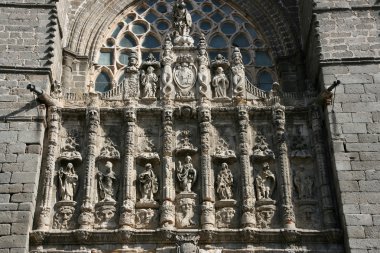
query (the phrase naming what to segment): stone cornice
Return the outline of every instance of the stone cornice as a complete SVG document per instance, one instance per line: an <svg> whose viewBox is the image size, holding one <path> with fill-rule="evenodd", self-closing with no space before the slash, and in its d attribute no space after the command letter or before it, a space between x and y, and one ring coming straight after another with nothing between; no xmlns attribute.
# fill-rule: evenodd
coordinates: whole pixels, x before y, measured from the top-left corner
<svg viewBox="0 0 380 253"><path fill-rule="evenodd" d="M347 8L341 7L330 7L332 8L326 7L317 7L313 9L313 12L318 14L320 13L324 13L328 12L329 13L333 12L350 11L366 11L371 10L375 11L380 10L380 5L375 5L373 6L359 6L345 7Z"/></svg>
<svg viewBox="0 0 380 253"><path fill-rule="evenodd" d="M52 9L56 7L56 4L48 4L30 3L0 3L0 9L1 7L18 8L27 8L44 9Z"/></svg>

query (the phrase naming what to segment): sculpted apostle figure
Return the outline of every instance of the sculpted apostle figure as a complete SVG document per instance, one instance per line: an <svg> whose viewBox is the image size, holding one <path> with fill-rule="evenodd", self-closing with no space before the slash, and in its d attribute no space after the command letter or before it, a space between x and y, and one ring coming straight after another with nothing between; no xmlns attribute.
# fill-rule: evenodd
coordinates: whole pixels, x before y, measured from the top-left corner
<svg viewBox="0 0 380 253"><path fill-rule="evenodd" d="M215 91L215 97L227 97L227 90L229 87L229 83L228 79L224 73L224 71L222 67L218 67L216 70L216 74L213 79L212 82L212 86L214 87Z"/></svg>
<svg viewBox="0 0 380 253"><path fill-rule="evenodd" d="M180 187L182 191L189 192L191 192L191 189L195 182L196 181L197 173L193 166L191 157L186 155L185 159L185 163L183 166L181 162L179 162L179 166L177 168L177 177L180 183Z"/></svg>
<svg viewBox="0 0 380 253"><path fill-rule="evenodd" d="M177 0L173 8L173 18L175 30L176 30L174 36L174 44L182 46L191 46L194 42L194 41L189 35L191 30L192 22L191 15L187 9L186 10L186 5L183 0Z"/></svg>
<svg viewBox="0 0 380 253"><path fill-rule="evenodd" d="M141 195L142 196L141 201L154 201L153 195L158 192L158 181L156 176L153 171L152 166L149 162L145 166L145 171L140 174L139 173L138 179L140 183L139 187Z"/></svg>
<svg viewBox="0 0 380 253"><path fill-rule="evenodd" d="M78 176L75 172L74 167L72 163L68 163L65 168L60 168L59 172L58 173L59 183L59 187L61 200L72 201L74 201L74 196L76 192L77 188Z"/></svg>
<svg viewBox="0 0 380 253"><path fill-rule="evenodd" d="M221 200L226 199L232 199L232 190L233 180L233 176L229 168L228 167L227 163L222 163L222 169L219 174L217 178L217 192Z"/></svg>
<svg viewBox="0 0 380 253"><path fill-rule="evenodd" d="M107 172L103 174L100 170L97 174L99 195L101 201L115 201L114 198L114 185L116 182L116 178L115 174L112 169L113 165L111 161L107 161L105 165Z"/></svg>
<svg viewBox="0 0 380 253"><path fill-rule="evenodd" d="M157 88L157 84L158 78L156 74L154 72L154 67L150 66L147 69L147 73L146 75L144 71L142 71L142 79L141 83L144 88L143 91L143 97L147 98L148 97L155 97L156 92Z"/></svg>

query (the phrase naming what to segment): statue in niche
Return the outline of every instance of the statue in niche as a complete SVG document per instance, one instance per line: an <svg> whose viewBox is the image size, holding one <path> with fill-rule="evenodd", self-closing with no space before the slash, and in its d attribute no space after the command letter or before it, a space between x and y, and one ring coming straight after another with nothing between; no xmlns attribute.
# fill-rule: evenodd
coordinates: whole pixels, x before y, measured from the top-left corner
<svg viewBox="0 0 380 253"><path fill-rule="evenodd" d="M177 173L177 177L180 183L180 187L182 191L187 192L191 192L191 189L195 182L197 177L197 173L193 166L192 162L192 158L190 156L186 156L185 158L185 162L184 166L179 160L179 164L176 171Z"/></svg>
<svg viewBox="0 0 380 253"><path fill-rule="evenodd" d="M128 65L126 68L126 77L124 81L125 97L135 97L138 95L139 81L139 76L138 71L139 73L138 64L138 58L137 53L136 51L132 51L129 56L129 60Z"/></svg>
<svg viewBox="0 0 380 253"><path fill-rule="evenodd" d="M275 186L276 181L275 180L275 176L270 169L269 164L265 162L262 169L261 173L256 177L256 181L257 199L260 200L264 199L266 200L270 200Z"/></svg>
<svg viewBox="0 0 380 253"><path fill-rule="evenodd" d="M240 96L240 97L244 95L246 80L245 72L243 63L243 59L239 48L235 47L232 57L233 63L231 68L233 74L232 78L234 87L234 92L236 96Z"/></svg>
<svg viewBox="0 0 380 253"><path fill-rule="evenodd" d="M293 138L291 148L290 156L293 157L298 157L303 158L310 157L311 155L305 142L305 138L301 135L301 129L298 127L296 130L296 134Z"/></svg>
<svg viewBox="0 0 380 253"><path fill-rule="evenodd" d="M142 71L142 75L141 73L142 78L141 83L144 88L143 91L143 97L146 98L155 97L156 92L157 88L157 84L158 78L156 74L154 72L154 67L150 66L147 69L147 74L145 74L145 71Z"/></svg>
<svg viewBox="0 0 380 253"><path fill-rule="evenodd" d="M144 202L145 201L154 201L153 195L158 192L158 181L156 176L153 171L152 166L149 162L145 166L145 171L140 174L139 173L138 179L140 184L139 185L140 192L142 197L140 201Z"/></svg>
<svg viewBox="0 0 380 253"><path fill-rule="evenodd" d="M260 133L257 133L256 140L256 144L254 145L253 152L253 156L257 158L261 157L265 157L274 158L274 152L270 149L265 137L265 136Z"/></svg>
<svg viewBox="0 0 380 253"><path fill-rule="evenodd" d="M217 180L217 192L221 200L230 199L232 199L232 190L233 180L233 176L229 168L228 167L227 163L222 163L222 168L218 175Z"/></svg>
<svg viewBox="0 0 380 253"><path fill-rule="evenodd" d="M184 198L179 200L179 208L177 212L176 221L177 227L180 228L184 228L191 227L197 225L197 223L195 220L195 200L190 198Z"/></svg>
<svg viewBox="0 0 380 253"><path fill-rule="evenodd" d="M227 97L227 91L229 87L229 81L225 74L223 69L222 67L218 67L216 70L216 74L213 79L212 82L212 86L214 87L215 93L215 97L223 97L221 98Z"/></svg>
<svg viewBox="0 0 380 253"><path fill-rule="evenodd" d="M216 215L217 221L217 227L220 228L227 228L231 227L233 220L235 217L236 212L234 208L230 207L226 207L217 211Z"/></svg>
<svg viewBox="0 0 380 253"><path fill-rule="evenodd" d="M176 3L174 4L173 11L173 18L175 30L174 35L174 39L173 41L175 45L182 46L192 46L194 42L193 38L189 35L191 30L192 22L191 14L189 12L186 8L186 5L183 0L176 0Z"/></svg>
<svg viewBox="0 0 380 253"><path fill-rule="evenodd" d="M115 174L112 170L113 166L112 162L108 161L107 161L105 165L105 167L107 171L106 173L103 173L99 171L97 174L98 184L98 191L99 197L101 201L110 201L114 202L114 193L115 195L114 188L117 179Z"/></svg>
<svg viewBox="0 0 380 253"><path fill-rule="evenodd" d="M313 177L307 174L304 167L300 167L297 171L294 177L294 182L296 190L300 199L311 199L313 196L313 189L314 181Z"/></svg>
<svg viewBox="0 0 380 253"><path fill-rule="evenodd" d="M65 168L62 168L62 166L58 172L59 186L60 200L69 201L74 201L75 194L77 190L78 176L75 171L74 167L72 163L68 163Z"/></svg>
<svg viewBox="0 0 380 253"><path fill-rule="evenodd" d="M55 214L53 220L53 229L73 229L74 227L74 223L72 219L74 212L75 208L72 206L61 206Z"/></svg>

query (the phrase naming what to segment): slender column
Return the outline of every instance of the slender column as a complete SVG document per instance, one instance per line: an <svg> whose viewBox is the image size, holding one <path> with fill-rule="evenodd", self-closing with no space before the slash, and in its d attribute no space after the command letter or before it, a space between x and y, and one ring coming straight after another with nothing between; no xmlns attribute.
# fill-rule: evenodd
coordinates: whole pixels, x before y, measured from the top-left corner
<svg viewBox="0 0 380 253"><path fill-rule="evenodd" d="M42 190L42 199L40 209L39 217L37 227L38 230L48 230L50 223L50 216L52 199L53 193L52 194L55 167L56 155L58 143L58 136L59 132L60 118L58 112L58 108L54 106L50 106L48 112L48 146L46 159L45 163L46 167L44 171L44 178Z"/></svg>
<svg viewBox="0 0 380 253"><path fill-rule="evenodd" d="M88 229L92 228L95 220L94 213L94 194L93 194L96 188L95 175L95 171L96 153L98 132L100 121L99 108L90 106L87 110L87 127L88 131L87 144L86 169L85 182L84 201L81 207L81 213L79 219L80 229Z"/></svg>
<svg viewBox="0 0 380 253"><path fill-rule="evenodd" d="M312 106L312 128L314 148L315 152L319 175L321 183L322 206L323 218L323 222L326 228L332 228L336 227L336 221L333 203L332 202L331 189L329 183L328 175L326 174L327 168L325 153L324 137L322 129L322 117L319 105Z"/></svg>
<svg viewBox="0 0 380 253"><path fill-rule="evenodd" d="M161 208L161 214L160 223L161 227L170 229L174 227L175 221L175 207L174 203L175 199L175 179L174 181L175 169L172 160L172 153L174 144L173 125L173 112L172 108L168 107L163 110L163 145L162 164L163 168L162 179L162 190L163 204Z"/></svg>
<svg viewBox="0 0 380 253"><path fill-rule="evenodd" d="M272 107L273 119L273 123L275 128L276 134L277 144L279 156L278 157L278 161L280 169L280 178L279 176L280 191L282 199L282 203L283 223L285 228L295 228L295 219L294 210L292 202L292 191L290 173L288 154L288 149L285 136L285 107L277 103Z"/></svg>
<svg viewBox="0 0 380 253"><path fill-rule="evenodd" d="M67 90L73 86L74 85L72 81L72 70L73 60L72 56L66 55L63 57L62 74L62 81L63 87Z"/></svg>
<svg viewBox="0 0 380 253"><path fill-rule="evenodd" d="M136 171L134 161L134 148L135 142L136 120L136 114L135 109L128 109L124 111L125 131L124 135L125 141L124 143L125 147L124 158L123 189L123 201L122 212L120 216L119 224L121 228L133 228L135 224L135 214L136 192L136 187L133 182L136 180Z"/></svg>
<svg viewBox="0 0 380 253"><path fill-rule="evenodd" d="M200 107L200 117L201 147L201 169L202 191L202 212L201 221L203 229L215 229L215 211L214 204L215 200L214 183L214 174L211 167L211 158L209 153L210 147L211 118L211 112L209 108L205 107Z"/></svg>
<svg viewBox="0 0 380 253"><path fill-rule="evenodd" d="M249 123L247 108L243 106L239 106L238 109L239 131L240 153L240 165L242 181L243 213L241 222L244 227L248 227L252 228L256 226L255 207L255 201L256 201L254 193L254 184L250 166L249 161L248 136L248 121Z"/></svg>

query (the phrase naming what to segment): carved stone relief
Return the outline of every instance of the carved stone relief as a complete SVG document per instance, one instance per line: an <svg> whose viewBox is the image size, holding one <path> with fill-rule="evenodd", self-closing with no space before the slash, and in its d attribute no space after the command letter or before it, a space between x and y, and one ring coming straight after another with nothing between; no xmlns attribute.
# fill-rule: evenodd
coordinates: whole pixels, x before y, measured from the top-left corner
<svg viewBox="0 0 380 253"><path fill-rule="evenodd" d="M194 228L198 226L196 205L194 196L189 196L184 195L183 197L179 197L177 201L176 208L176 227L179 228Z"/></svg>
<svg viewBox="0 0 380 253"><path fill-rule="evenodd" d="M313 199L314 185L314 179L310 172L307 172L305 168L304 167L300 167L293 172L295 172L294 179L293 178L295 188L299 199Z"/></svg>
<svg viewBox="0 0 380 253"><path fill-rule="evenodd" d="M145 164L145 170L141 173L138 175L139 189L141 195L140 202L155 202L154 197L154 193L155 195L158 191L159 187L158 182L158 180L153 170L152 164L149 163Z"/></svg>
<svg viewBox="0 0 380 253"><path fill-rule="evenodd" d="M262 133L258 132L255 139L255 144L253 148L253 158L256 159L274 159L275 157L274 152L269 148L269 144L267 143L266 138Z"/></svg>
<svg viewBox="0 0 380 253"><path fill-rule="evenodd" d="M66 166L60 168L58 172L58 178L59 200L64 201L74 201L75 196L77 192L78 186L78 176L76 172L73 164L69 162Z"/></svg>
<svg viewBox="0 0 380 253"><path fill-rule="evenodd" d="M184 160L184 164L183 165L181 161L179 161L176 170L177 179L179 183L180 190L183 192L192 192L192 188L197 178L197 171L194 167L193 165L191 156L186 156Z"/></svg>
<svg viewBox="0 0 380 253"><path fill-rule="evenodd" d="M225 207L220 209L216 212L217 226L219 228L232 228L237 226L237 214L236 210L232 207Z"/></svg>
<svg viewBox="0 0 380 253"><path fill-rule="evenodd" d="M96 224L95 227L98 228L104 229L105 228L115 228L116 224L116 218L115 216L116 212L115 203L111 201L110 202L106 201L108 202L102 202L97 204L95 208L95 215L96 219L95 220Z"/></svg>
<svg viewBox="0 0 380 253"><path fill-rule="evenodd" d="M233 185L233 176L229 168L227 163L222 163L221 168L222 166L222 168L219 173L217 179L217 186L216 191L218 194L220 200L225 200L232 199L233 197L232 187Z"/></svg>
<svg viewBox="0 0 380 253"><path fill-rule="evenodd" d="M76 202L67 202L59 205L57 205L57 210L53 218L53 229L68 230L74 229L75 227L74 217L75 207Z"/></svg>
<svg viewBox="0 0 380 253"><path fill-rule="evenodd" d="M271 170L269 164L270 163L265 162L262 166L262 168L260 172L256 177L256 191L257 199L260 200L271 200L272 195L275 187L276 185L276 179L274 174Z"/></svg>
<svg viewBox="0 0 380 253"><path fill-rule="evenodd" d="M99 201L103 201L102 202L106 201L115 202L115 194L117 187L117 180L115 172L113 170L113 164L110 160L105 163L105 172L99 171L96 174L98 186L98 191Z"/></svg>
<svg viewBox="0 0 380 253"><path fill-rule="evenodd" d="M154 209L150 208L146 208L148 209L137 209L136 212L136 227L139 228L151 228L149 229L156 228L158 225L158 211Z"/></svg>

